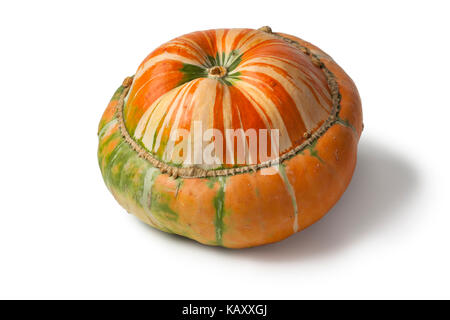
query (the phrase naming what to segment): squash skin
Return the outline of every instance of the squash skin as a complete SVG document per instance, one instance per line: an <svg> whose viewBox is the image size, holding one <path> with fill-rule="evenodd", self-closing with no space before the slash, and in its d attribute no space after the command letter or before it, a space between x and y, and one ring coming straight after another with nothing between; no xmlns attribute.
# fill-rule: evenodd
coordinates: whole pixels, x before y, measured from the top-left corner
<svg viewBox="0 0 450 320"><path fill-rule="evenodd" d="M127 211L136 215L140 220L162 231L178 234L208 245L218 245L230 248L240 248L256 246L279 241L307 227L322 218L338 200L349 184L356 164L357 145L362 129L362 114L360 98L355 85L348 75L325 53L316 47L294 36L280 34L311 49L335 76L342 96L339 120L318 139L314 146L285 161L281 165L289 186L280 174L269 175L263 170L231 176L212 178L175 178L162 173L132 150L121 135L115 115L117 105L123 86L117 90L104 113L99 126L99 145L98 156L100 168L106 184L116 199ZM295 218L295 205L297 209L297 222ZM293 196L289 191L290 186Z"/></svg>

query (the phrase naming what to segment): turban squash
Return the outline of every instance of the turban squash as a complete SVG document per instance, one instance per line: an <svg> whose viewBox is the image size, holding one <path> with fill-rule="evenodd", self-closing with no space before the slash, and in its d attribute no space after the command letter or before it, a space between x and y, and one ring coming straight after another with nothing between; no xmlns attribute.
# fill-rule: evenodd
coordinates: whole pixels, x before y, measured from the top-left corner
<svg viewBox="0 0 450 320"><path fill-rule="evenodd" d="M268 27L257 29L220 29L195 32L176 38L164 44L148 55L138 68L135 76L126 78L113 96L100 121L98 135L99 139L98 158L102 174L107 186L119 203L128 211L146 223L160 230L184 236L205 244L236 248L250 247L279 241L307 227L320 219L338 200L350 182L356 162L357 144L363 128L360 98L353 82L331 57L317 47L299 38L284 33L275 33ZM193 123L200 123L203 129L214 129L225 135L228 129L278 130L278 154L268 160L258 156L249 163L223 162L219 164L194 163L188 159L193 145L203 138L193 135ZM174 132L183 128L192 139L173 155L179 137L172 139ZM226 140L218 149L237 148ZM265 140L264 136L257 136L258 143ZM244 143L249 143L248 137L244 136Z"/></svg>

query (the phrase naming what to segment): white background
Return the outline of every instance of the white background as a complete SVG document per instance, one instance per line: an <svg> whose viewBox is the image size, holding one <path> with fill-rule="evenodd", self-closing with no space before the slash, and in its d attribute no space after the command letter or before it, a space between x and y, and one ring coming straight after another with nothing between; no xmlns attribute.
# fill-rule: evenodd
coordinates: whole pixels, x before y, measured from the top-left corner
<svg viewBox="0 0 450 320"><path fill-rule="evenodd" d="M450 124L450 73L449 9L446 1L317 1L227 1L2 1L0 8L1 157L0 162L0 298L246 298L250 299L349 298L450 298L450 204L449 128ZM97 124L110 98L125 76L132 75L146 55L159 45L181 34L203 29L227 27L259 27L269 24L274 30L294 34L317 45L330 54L357 83L363 103L365 130L360 142L358 163L352 183L338 204L316 225L279 243L245 250L230 250L205 246L149 228L120 207L104 185L97 162Z"/></svg>

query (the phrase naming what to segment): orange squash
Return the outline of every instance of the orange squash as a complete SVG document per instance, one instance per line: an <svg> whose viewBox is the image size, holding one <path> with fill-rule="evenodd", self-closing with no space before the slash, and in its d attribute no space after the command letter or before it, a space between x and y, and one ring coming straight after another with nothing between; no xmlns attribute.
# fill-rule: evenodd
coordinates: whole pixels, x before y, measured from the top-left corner
<svg viewBox="0 0 450 320"><path fill-rule="evenodd" d="M181 235L205 244L236 248L250 247L279 241L319 220L338 200L350 182L356 163L357 145L362 129L362 113L359 95L353 82L331 57L312 44L290 35L272 32L268 26L260 29L219 29L191 33L169 41L155 50L142 62L134 76L127 78L114 95L100 122L98 160L106 185L120 204L147 224L164 231Z"/></svg>

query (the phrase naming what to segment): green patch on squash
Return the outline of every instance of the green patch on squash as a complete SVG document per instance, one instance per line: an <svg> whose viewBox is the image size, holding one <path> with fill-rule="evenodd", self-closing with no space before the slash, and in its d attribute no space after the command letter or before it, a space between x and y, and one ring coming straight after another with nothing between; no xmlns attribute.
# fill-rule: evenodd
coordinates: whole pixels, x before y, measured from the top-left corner
<svg viewBox="0 0 450 320"><path fill-rule="evenodd" d="M175 193L175 198L177 198L179 191L181 188L184 182L184 179L180 177L179 177L175 179L176 186Z"/></svg>
<svg viewBox="0 0 450 320"><path fill-rule="evenodd" d="M316 150L317 141L318 140L316 140L307 147L306 150L308 150L311 156L317 158L320 162L324 163L323 159L322 159L318 153L317 148Z"/></svg>
<svg viewBox="0 0 450 320"><path fill-rule="evenodd" d="M221 78L216 79L223 84L228 86L232 86L236 81L240 80L239 76L242 75L238 72L232 73L242 61L242 54L240 54L238 50L233 50L228 54L224 52L220 53L217 52L215 57L211 56L207 56L204 64L200 66L201 65L196 65L184 63L180 69L183 74L181 81L179 82L177 86L183 85L184 84L195 79L208 77L208 69L217 66L221 66L227 69L227 75Z"/></svg>
<svg viewBox="0 0 450 320"><path fill-rule="evenodd" d="M347 127L351 128L354 132L355 133L357 132L355 127L348 121L350 120L345 119L345 120L343 119L338 116L336 120L336 124L337 123L346 127Z"/></svg>
<svg viewBox="0 0 450 320"><path fill-rule="evenodd" d="M178 83L178 87L179 86L185 83L198 78L203 78L207 77L208 74L205 68L203 67L198 66L190 64L183 64L182 68L179 70L183 73L183 77L182 80Z"/></svg>
<svg viewBox="0 0 450 320"><path fill-rule="evenodd" d="M169 195L162 192L151 192L151 204L150 209L152 213L160 218L169 220L170 221L177 221L179 215L175 211L170 208L169 204L172 197Z"/></svg>
<svg viewBox="0 0 450 320"><path fill-rule="evenodd" d="M225 213L224 203L225 195L225 191L226 177L218 177L217 181L219 184L219 188L216 195L213 200L215 211L215 222L214 220L216 238L216 242L219 246L223 244L223 234L225 230L225 226L223 220Z"/></svg>

